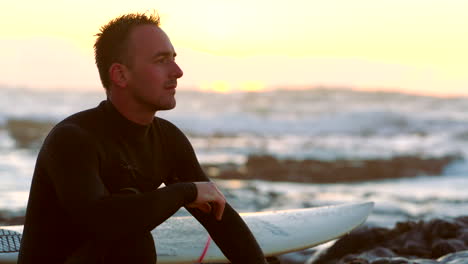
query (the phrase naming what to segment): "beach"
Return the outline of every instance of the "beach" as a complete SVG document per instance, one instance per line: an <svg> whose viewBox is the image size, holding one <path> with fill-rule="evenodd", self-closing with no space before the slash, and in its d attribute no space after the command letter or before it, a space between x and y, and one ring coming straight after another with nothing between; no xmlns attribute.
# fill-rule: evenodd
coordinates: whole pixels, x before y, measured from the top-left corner
<svg viewBox="0 0 468 264"><path fill-rule="evenodd" d="M282 263L374 263L468 263L468 257L463 252L468 249L468 191L468 97L445 98L398 93L359 91L321 88L306 90L280 90L261 92L214 93L178 90L176 110L156 113L177 125L189 138L204 170L221 188L229 203L240 212L248 212L311 207L361 201L375 201L375 208L365 225L339 242L281 257ZM37 153L42 141L54 124L71 114L95 106L105 98L104 91L86 92L45 91L3 87L0 91L0 225L22 224ZM175 215L185 215L186 211L182 210ZM362 246L351 246L349 240Z"/></svg>

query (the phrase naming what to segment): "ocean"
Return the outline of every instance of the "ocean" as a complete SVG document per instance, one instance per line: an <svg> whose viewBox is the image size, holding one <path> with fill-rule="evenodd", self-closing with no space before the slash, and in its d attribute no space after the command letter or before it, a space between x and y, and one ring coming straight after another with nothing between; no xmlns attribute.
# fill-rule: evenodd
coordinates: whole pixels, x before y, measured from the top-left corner
<svg viewBox="0 0 468 264"><path fill-rule="evenodd" d="M449 164L440 174L383 180L373 179L355 182L317 183L291 182L286 178L280 181L229 179L214 179L224 191L228 200L237 210L244 212L306 207L362 201L373 201L377 204L367 223L390 227L398 221L453 217L468 213L468 97L445 98L389 92L372 92L341 89L279 90L260 92L217 93L190 91L179 88L177 92L177 107L170 111L158 112L157 115L171 121L184 131L192 143L200 162L204 164L245 164L250 155L270 155L280 159L300 160L309 159L333 162L340 159L353 160L390 159L401 156L438 157L457 155L461 158ZM0 216L20 216L24 214L37 153L43 138L54 124L69 115L85 109L94 107L106 98L103 90L89 92L52 90L48 91L2 87L0 91Z"/></svg>

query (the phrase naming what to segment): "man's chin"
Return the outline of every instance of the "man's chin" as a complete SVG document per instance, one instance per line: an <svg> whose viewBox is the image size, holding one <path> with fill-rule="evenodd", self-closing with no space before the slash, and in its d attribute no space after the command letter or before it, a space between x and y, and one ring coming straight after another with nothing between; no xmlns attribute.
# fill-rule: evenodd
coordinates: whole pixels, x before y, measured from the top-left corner
<svg viewBox="0 0 468 264"><path fill-rule="evenodd" d="M176 107L176 103L174 100L174 102L170 104L160 105L156 106L156 111L165 111L174 109Z"/></svg>

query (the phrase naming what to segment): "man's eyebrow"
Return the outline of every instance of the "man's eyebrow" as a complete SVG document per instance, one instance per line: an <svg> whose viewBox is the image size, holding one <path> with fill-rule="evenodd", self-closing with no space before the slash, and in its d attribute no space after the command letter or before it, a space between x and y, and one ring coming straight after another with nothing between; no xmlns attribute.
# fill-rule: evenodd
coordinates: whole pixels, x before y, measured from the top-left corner
<svg viewBox="0 0 468 264"><path fill-rule="evenodd" d="M164 51L166 52L158 52L152 56L154 57L152 58L167 57L175 57L178 55L174 52L170 52Z"/></svg>

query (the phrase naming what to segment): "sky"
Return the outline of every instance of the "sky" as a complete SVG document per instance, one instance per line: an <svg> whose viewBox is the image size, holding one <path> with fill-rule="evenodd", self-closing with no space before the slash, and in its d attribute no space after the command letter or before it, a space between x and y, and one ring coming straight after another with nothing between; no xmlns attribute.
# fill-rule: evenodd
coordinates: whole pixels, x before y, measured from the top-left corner
<svg viewBox="0 0 468 264"><path fill-rule="evenodd" d="M348 88L374 90L394 90L412 93L447 96L468 94L468 1L464 0L281 0L153 0L113 1L71 0L0 0L0 85L4 87L26 87L34 89L69 89L92 90L102 89L94 62L92 46L99 28L113 18L126 13L156 10L161 16L162 27L169 36L178 54L177 61L184 72L178 88L209 90L224 92L243 90L256 91L271 89L303 89L316 87Z"/></svg>

